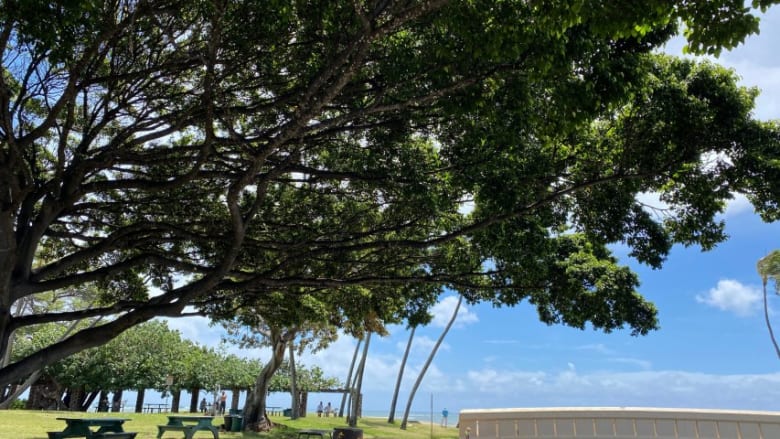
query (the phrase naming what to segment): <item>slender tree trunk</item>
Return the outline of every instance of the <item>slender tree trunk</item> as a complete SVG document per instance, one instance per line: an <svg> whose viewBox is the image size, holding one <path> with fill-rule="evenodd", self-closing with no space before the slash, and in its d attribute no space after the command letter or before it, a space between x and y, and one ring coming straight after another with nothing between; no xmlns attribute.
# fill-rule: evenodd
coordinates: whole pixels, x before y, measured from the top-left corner
<svg viewBox="0 0 780 439"><path fill-rule="evenodd" d="M346 387L343 393L338 416L343 418L344 414L345 405L348 395L350 395L352 386L351 385L352 376L354 368L359 351L362 340L358 339L349 369L345 384Z"/></svg>
<svg viewBox="0 0 780 439"><path fill-rule="evenodd" d="M408 418L413 400L416 392L428 368L436 354L437 351L444 339L454 322L457 316L462 300L462 295L459 295L457 304L453 313L447 325L434 346L430 354L418 376L411 390L400 428L405 430L407 425Z"/></svg>
<svg viewBox="0 0 780 439"><path fill-rule="evenodd" d="M763 283L763 299L764 315L765 321L771 340L776 352L779 359L780 357L780 348L774 334L769 315L768 311L767 282L766 278L764 278Z"/></svg>
<svg viewBox="0 0 780 439"><path fill-rule="evenodd" d="M14 401L39 379L41 375L41 370L37 370L32 373L21 385L15 386L2 402L0 404L0 409L8 409Z"/></svg>
<svg viewBox="0 0 780 439"><path fill-rule="evenodd" d="M353 388L352 395L353 393L352 404L348 424L351 428L357 426L357 420L362 411L361 408L361 397L362 381L371 335L372 333L369 331L366 336L365 344L364 344L362 356L358 370L356 380L356 384Z"/></svg>
<svg viewBox="0 0 780 439"><path fill-rule="evenodd" d="M291 340L289 344L289 360L291 380L291 389L290 389L292 401L291 408L291 419L294 420L299 417L299 405L297 399L297 382L294 351L294 341Z"/></svg>
<svg viewBox="0 0 780 439"><path fill-rule="evenodd" d="M405 367L408 357L416 329L416 325L411 327L411 329L406 348L401 362L393 395L391 402L389 415L388 418L388 423L394 423L394 419L398 397Z"/></svg>
<svg viewBox="0 0 780 439"><path fill-rule="evenodd" d="M256 381L254 388L248 393L244 411L244 428L248 430L261 427L264 423L268 422L270 428L270 422L266 415L266 399L271 378L281 365L283 360L285 349L288 343L282 337L277 335L272 337L272 358L263 368Z"/></svg>

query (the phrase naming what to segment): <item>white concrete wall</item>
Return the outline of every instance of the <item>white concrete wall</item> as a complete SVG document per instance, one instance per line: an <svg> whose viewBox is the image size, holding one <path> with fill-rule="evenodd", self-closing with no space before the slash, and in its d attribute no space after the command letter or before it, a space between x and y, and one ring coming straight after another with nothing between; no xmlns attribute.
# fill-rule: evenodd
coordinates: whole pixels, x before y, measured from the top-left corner
<svg viewBox="0 0 780 439"><path fill-rule="evenodd" d="M563 438L567 439L596 438L687 439L780 439L780 412L734 411L718 410L641 408L552 408L464 410L459 413L460 439L502 439Z"/></svg>

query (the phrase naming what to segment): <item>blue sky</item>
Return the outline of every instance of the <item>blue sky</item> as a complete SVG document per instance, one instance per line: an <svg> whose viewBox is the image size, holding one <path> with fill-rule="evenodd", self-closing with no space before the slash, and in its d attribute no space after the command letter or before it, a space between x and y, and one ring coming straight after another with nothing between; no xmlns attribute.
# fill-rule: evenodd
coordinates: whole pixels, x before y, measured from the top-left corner
<svg viewBox="0 0 780 439"><path fill-rule="evenodd" d="M635 264L620 247L614 249L617 256L639 273L642 283L640 291L659 308L661 329L643 337L631 337L627 331L618 331L611 334L540 324L531 306L495 309L488 305L465 306L428 371L413 405L413 410L428 412L433 397L434 413L446 407L454 414L461 409L476 408L570 406L637 406L780 410L780 360L775 355L762 317L760 280L755 269L756 261L770 251L780 248L780 224L764 224L744 199L736 199L724 215L730 240L705 254L698 248L675 247L662 270L654 270ZM755 113L759 119L780 119L780 56L776 56L780 39L780 8L774 8L762 19L762 33L732 52L722 54L717 62L735 69L745 85L758 87L762 90ZM408 334L404 327L390 327L390 336L372 339L363 386L365 410L387 410ZM414 379L455 306L455 296L447 293L433 311L437 317L429 327L418 329L400 396L399 410L403 410ZM324 352L304 355L300 362L321 367L329 375L345 379L356 341L343 336ZM169 322L185 336L203 344L218 344L220 332L201 319L180 319ZM770 297L772 316L780 332L780 297ZM339 403L337 395L310 395L310 410L321 400ZM270 405L290 407L288 395L271 395ZM268 359L265 351L242 351L241 355ZM680 40L667 45L668 53L681 54Z"/></svg>

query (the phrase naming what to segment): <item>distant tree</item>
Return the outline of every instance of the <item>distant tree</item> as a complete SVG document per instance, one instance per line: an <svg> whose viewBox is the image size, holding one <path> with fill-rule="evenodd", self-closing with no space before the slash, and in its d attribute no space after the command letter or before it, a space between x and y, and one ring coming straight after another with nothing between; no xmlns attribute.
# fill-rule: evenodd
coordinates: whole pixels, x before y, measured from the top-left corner
<svg viewBox="0 0 780 439"><path fill-rule="evenodd" d="M780 360L780 348L774 334L769 315L767 288L768 281L771 280L775 282L775 292L780 294L780 283L777 282L780 280L780 250L775 250L759 260L757 264L757 270L762 279L764 316L766 325L770 336L771 341Z"/></svg>
<svg viewBox="0 0 780 439"><path fill-rule="evenodd" d="M355 375L355 379L350 392L350 412L347 419L349 427L356 427L358 418L362 407L362 383L365 370L365 366L368 354L372 331L366 331L362 354Z"/></svg>
<svg viewBox="0 0 780 439"><path fill-rule="evenodd" d="M417 378L410 392L400 427L402 429L406 429L408 420L415 394L436 354L440 346L456 319L463 299L463 296L459 294L457 302L454 311L447 324L440 335L436 343L433 347L423 366L418 374Z"/></svg>
<svg viewBox="0 0 780 439"><path fill-rule="evenodd" d="M405 367L407 362L415 332L417 327L422 325L426 325L431 321L432 317L428 310L429 303L422 306L410 306L407 312L407 328L409 331L409 336L399 368L398 374L390 406L388 418L388 423L394 423L395 414L398 397L403 377Z"/></svg>

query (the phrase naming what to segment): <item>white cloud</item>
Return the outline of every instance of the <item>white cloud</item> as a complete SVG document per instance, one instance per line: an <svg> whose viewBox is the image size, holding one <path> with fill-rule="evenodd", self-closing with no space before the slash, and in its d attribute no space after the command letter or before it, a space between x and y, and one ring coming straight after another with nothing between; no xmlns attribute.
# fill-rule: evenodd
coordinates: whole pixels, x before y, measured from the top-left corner
<svg viewBox="0 0 780 439"><path fill-rule="evenodd" d="M479 396L463 402L463 408L532 407L567 406L637 406L708 408L768 409L777 407L780 400L780 373L747 375L717 375L676 371L644 371L623 373L605 372L583 374L569 368L556 373L550 373L487 368L469 371L465 380L465 391Z"/></svg>
<svg viewBox="0 0 780 439"><path fill-rule="evenodd" d="M759 309L762 298L762 293L757 287L745 285L735 280L725 279L719 281L716 287L709 290L706 295L697 295L696 300L709 306L717 308L723 311L727 311L732 312L739 316L749 316Z"/></svg>
<svg viewBox="0 0 780 439"><path fill-rule="evenodd" d="M640 369L648 371L652 369L652 364L650 361L633 358L619 357L611 358L607 359L607 361L620 364L625 364L635 366Z"/></svg>
<svg viewBox="0 0 780 439"><path fill-rule="evenodd" d="M410 355L414 353L428 355L433 348L436 342L436 340L426 336L415 335L410 352ZM445 351L450 350L450 345L443 341L439 347L439 351ZM397 343L398 350L401 352L406 348L406 341Z"/></svg>
<svg viewBox="0 0 780 439"><path fill-rule="evenodd" d="M604 344L599 343L597 344L591 344L579 346L575 348L576 350L587 351L591 351L596 352L601 354L610 355L614 354L614 351L605 346Z"/></svg>
<svg viewBox="0 0 780 439"><path fill-rule="evenodd" d="M457 296L453 295L445 298L432 307L431 312L433 315L432 325L435 327L445 327L451 318L458 300ZM479 322L479 320L476 314L470 310L468 306L464 303L462 303L455 321L454 326L458 327L462 327L468 324Z"/></svg>
<svg viewBox="0 0 780 439"><path fill-rule="evenodd" d="M735 194L734 199L728 201L725 212L723 213L723 217L730 218L746 212L753 212L754 208L748 199L743 195L739 194Z"/></svg>

